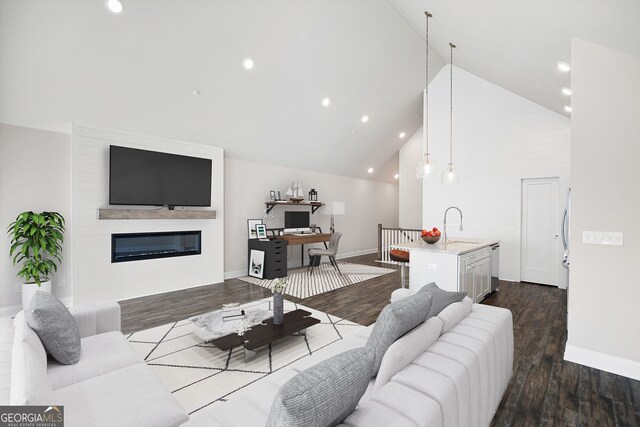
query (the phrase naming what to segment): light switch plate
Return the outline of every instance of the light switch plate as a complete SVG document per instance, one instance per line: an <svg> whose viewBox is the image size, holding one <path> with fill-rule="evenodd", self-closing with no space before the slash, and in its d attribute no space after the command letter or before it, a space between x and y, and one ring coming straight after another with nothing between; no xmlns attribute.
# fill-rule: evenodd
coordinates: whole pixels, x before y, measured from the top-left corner
<svg viewBox="0 0 640 427"><path fill-rule="evenodd" d="M612 232L590 231L583 231L582 236L582 243L587 244L601 245L612 246L623 246L623 232Z"/></svg>

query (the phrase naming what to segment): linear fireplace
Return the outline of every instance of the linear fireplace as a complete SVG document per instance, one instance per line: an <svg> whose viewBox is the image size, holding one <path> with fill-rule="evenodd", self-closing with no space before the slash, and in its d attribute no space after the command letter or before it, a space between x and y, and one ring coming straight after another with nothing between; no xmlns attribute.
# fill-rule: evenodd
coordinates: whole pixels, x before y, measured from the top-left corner
<svg viewBox="0 0 640 427"><path fill-rule="evenodd" d="M201 231L177 231L172 232L133 233L121 234L112 234L112 251L111 262L114 263L159 258L195 255L201 254Z"/></svg>

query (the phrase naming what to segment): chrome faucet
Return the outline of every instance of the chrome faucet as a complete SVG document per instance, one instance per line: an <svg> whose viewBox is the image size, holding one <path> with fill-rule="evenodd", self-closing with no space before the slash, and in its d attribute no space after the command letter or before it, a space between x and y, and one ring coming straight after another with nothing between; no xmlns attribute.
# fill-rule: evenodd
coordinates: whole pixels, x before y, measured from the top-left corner
<svg viewBox="0 0 640 427"><path fill-rule="evenodd" d="M450 206L452 207L447 208L444 215L444 224L443 228L444 240L445 246L447 242L447 217L448 211L452 209L456 209L460 214L460 221L459 231L463 231L463 216L462 212L459 208L455 206Z"/></svg>

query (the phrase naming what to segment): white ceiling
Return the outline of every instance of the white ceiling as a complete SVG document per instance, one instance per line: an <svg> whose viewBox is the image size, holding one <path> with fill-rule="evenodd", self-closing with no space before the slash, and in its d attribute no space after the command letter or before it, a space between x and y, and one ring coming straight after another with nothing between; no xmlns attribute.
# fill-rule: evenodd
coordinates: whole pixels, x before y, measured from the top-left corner
<svg viewBox="0 0 640 427"><path fill-rule="evenodd" d="M227 156L306 169L391 182L398 171L398 151L404 141L397 137L402 130L409 137L421 126L421 91L424 85L424 41L387 0L124 0L125 10L119 17L106 12L103 0L0 0L0 122L66 132L73 123L205 143L225 148ZM255 68L247 72L241 65L244 57L253 57ZM325 96L332 100L328 109L320 105ZM433 75L444 64L435 58ZM367 125L360 122L363 115L370 116ZM369 167L376 169L373 174L366 173Z"/></svg>
<svg viewBox="0 0 640 427"><path fill-rule="evenodd" d="M424 10L430 11L434 16L430 20L430 45L442 58L449 58L449 41L457 45L454 51L454 64L476 75L554 111L569 116L564 110L564 105L570 105L570 99L561 94L561 86L570 87L570 75L559 72L555 66L558 61L570 63L570 46L572 37L579 38L640 57L640 0L389 0L395 4L419 35L424 35Z"/></svg>
<svg viewBox="0 0 640 427"><path fill-rule="evenodd" d="M561 96L560 86L570 86L570 74L560 74L554 66L558 60L570 61L570 38L577 37L640 56L640 0L222 0L124 0L125 12L118 17L106 12L103 0L0 0L0 122L69 133L72 120L80 124L204 143L225 148L227 156L311 170L392 182L398 167L397 149L421 126L421 92L424 85L424 10L431 10L431 77L435 76L448 56L448 41L456 42L455 65L559 113L570 100ZM255 68L248 72L241 67L244 57L254 58ZM324 96L332 100L328 109L319 104ZM361 124L360 117L369 115L370 123ZM397 137L402 130L407 136L404 141ZM369 166L376 169L371 175L365 171Z"/></svg>

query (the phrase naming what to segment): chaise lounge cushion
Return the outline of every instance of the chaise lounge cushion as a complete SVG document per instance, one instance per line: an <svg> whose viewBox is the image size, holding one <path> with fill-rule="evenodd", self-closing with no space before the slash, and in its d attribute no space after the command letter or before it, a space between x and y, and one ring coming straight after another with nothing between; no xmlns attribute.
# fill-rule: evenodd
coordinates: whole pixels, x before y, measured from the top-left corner
<svg viewBox="0 0 640 427"><path fill-rule="evenodd" d="M83 338L81 342L82 348L82 356L76 365L63 365L53 360L49 361L48 370L49 380L54 390L114 371L140 362L140 357L122 333L113 331Z"/></svg>
<svg viewBox="0 0 640 427"><path fill-rule="evenodd" d="M355 409L366 390L371 378L376 356L375 349L370 347L360 347L332 357L305 371L293 377L280 388L273 402L267 421L267 427L295 427L299 426L316 427L332 426L341 422Z"/></svg>
<svg viewBox="0 0 640 427"><path fill-rule="evenodd" d="M463 300L467 294L466 292L457 292L445 291L441 289L433 282L431 282L420 289L416 294L416 295L424 293L433 295L433 299L430 311L428 317L436 316L450 304Z"/></svg>
<svg viewBox="0 0 640 427"><path fill-rule="evenodd" d="M119 427L138 426L158 427L162 426L171 427L178 426L187 420L188 416L180 405L143 361L133 365L59 389L54 391L55 403L65 406L65 426ZM142 405L131 404L134 402L145 402Z"/></svg>
<svg viewBox="0 0 640 427"><path fill-rule="evenodd" d="M377 375L381 365L384 355L387 350L396 340L409 331L425 321L432 305L432 297L430 293L418 293L389 304L382 310L367 341L367 346L375 348L375 362L373 376Z"/></svg>
<svg viewBox="0 0 640 427"><path fill-rule="evenodd" d="M35 331L50 355L59 362L66 365L76 364L80 358L81 348L79 328L69 310L54 296L46 292L38 291L34 295L26 314L28 324Z"/></svg>

